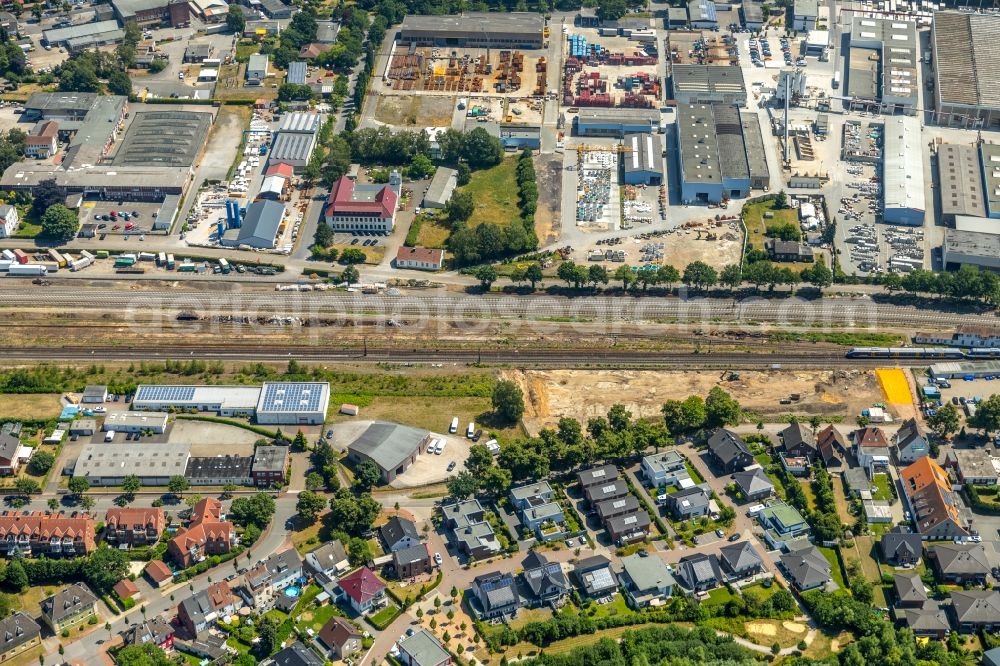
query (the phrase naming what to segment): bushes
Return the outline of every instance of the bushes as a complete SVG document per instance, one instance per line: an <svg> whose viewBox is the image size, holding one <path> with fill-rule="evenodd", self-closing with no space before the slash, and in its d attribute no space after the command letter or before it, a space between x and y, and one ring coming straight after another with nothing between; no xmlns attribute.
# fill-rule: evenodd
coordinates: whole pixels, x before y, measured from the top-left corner
<svg viewBox="0 0 1000 666"><path fill-rule="evenodd" d="M996 496L995 492L989 492L989 489L969 484L964 487L965 495L971 508L979 512L997 515L1000 515L1000 502L996 501ZM992 499L987 498L992 495Z"/></svg>

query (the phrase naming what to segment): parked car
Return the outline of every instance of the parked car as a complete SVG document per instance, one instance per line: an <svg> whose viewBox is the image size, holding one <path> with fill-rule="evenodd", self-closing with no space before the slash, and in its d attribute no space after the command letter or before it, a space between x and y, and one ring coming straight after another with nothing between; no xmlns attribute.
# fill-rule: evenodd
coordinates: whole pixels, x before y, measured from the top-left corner
<svg viewBox="0 0 1000 666"><path fill-rule="evenodd" d="M724 538L725 536L725 532L721 529L717 529L715 532L718 537L720 538Z"/></svg>
<svg viewBox="0 0 1000 666"><path fill-rule="evenodd" d="M740 533L734 533L729 537L728 541L733 542L738 541L741 537Z"/></svg>
<svg viewBox="0 0 1000 666"><path fill-rule="evenodd" d="M455 461L451 461L447 467L447 471L450 472L454 470L457 464Z"/></svg>
<svg viewBox="0 0 1000 666"><path fill-rule="evenodd" d="M443 559L440 553L436 552L434 555L434 561L436 565L440 567L443 563Z"/></svg>

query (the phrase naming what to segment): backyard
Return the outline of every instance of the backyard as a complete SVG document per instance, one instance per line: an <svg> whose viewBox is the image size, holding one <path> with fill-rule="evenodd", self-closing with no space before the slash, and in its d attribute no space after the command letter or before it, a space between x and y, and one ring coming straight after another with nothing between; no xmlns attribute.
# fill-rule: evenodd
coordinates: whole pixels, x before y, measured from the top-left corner
<svg viewBox="0 0 1000 666"><path fill-rule="evenodd" d="M773 227L788 224L794 225L798 230L798 214L796 209L786 209L774 210L774 199L745 205L743 209L744 219L747 228L749 244L756 249L763 249L767 230ZM765 218L766 213L772 213L773 217Z"/></svg>
<svg viewBox="0 0 1000 666"><path fill-rule="evenodd" d="M833 581L838 585L840 589L848 589L844 572L841 566L835 549L831 547L818 546L817 548L827 560L831 568L831 576Z"/></svg>
<svg viewBox="0 0 1000 666"><path fill-rule="evenodd" d="M890 487L891 482L887 474L875 474L872 479L872 498L875 500L883 500L888 501L894 499Z"/></svg>

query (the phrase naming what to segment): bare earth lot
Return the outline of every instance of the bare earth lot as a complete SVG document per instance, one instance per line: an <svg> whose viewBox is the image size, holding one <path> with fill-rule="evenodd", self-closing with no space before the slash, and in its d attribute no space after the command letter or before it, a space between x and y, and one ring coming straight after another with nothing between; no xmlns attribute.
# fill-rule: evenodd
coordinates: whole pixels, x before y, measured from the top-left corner
<svg viewBox="0 0 1000 666"><path fill-rule="evenodd" d="M454 109L457 102L457 97L446 96L386 95L378 99L375 116L378 121L395 126L404 126L435 127L450 126Z"/></svg>
<svg viewBox="0 0 1000 666"><path fill-rule="evenodd" d="M519 383L526 397L525 426L532 434L544 427L555 426L561 416L572 416L584 424L591 417L605 415L612 404L623 403L635 416L657 417L661 406L667 399L683 399L690 395L706 396L713 386L721 386L742 404L745 409L765 416L790 413L849 414L883 400L873 371L863 370L759 372L743 371L737 381L722 381L720 371L658 371L513 370L504 372L505 377ZM796 392L801 396L798 403L783 405L778 402Z"/></svg>

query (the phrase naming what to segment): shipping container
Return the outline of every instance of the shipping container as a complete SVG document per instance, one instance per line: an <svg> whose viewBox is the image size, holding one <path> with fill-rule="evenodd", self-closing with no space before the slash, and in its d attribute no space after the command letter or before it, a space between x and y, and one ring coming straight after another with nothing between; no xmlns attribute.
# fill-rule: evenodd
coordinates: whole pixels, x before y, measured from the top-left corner
<svg viewBox="0 0 1000 666"><path fill-rule="evenodd" d="M0 252L4 260L16 261L16 256L11 250L5 249Z"/></svg>
<svg viewBox="0 0 1000 666"><path fill-rule="evenodd" d="M106 250L97 250L95 256L99 259L105 259L109 258L109 252Z"/></svg>
<svg viewBox="0 0 1000 666"><path fill-rule="evenodd" d="M196 272L196 264L188 262L182 262L178 268L178 272Z"/></svg>
<svg viewBox="0 0 1000 666"><path fill-rule="evenodd" d="M166 266L168 270L174 270L176 266L175 259L173 254L168 254L167 259Z"/></svg>
<svg viewBox="0 0 1000 666"><path fill-rule="evenodd" d="M57 264L60 268L66 266L66 260L57 250L53 249L48 249L47 253L53 262Z"/></svg>
<svg viewBox="0 0 1000 666"><path fill-rule="evenodd" d="M135 257L122 255L116 258L114 263L114 267L116 268L133 266L136 262Z"/></svg>
<svg viewBox="0 0 1000 666"><path fill-rule="evenodd" d="M137 256L137 261L153 261L156 259L156 255L152 253L144 252L140 252Z"/></svg>
<svg viewBox="0 0 1000 666"><path fill-rule="evenodd" d="M12 265L18 265L13 260L5 259L0 259L0 272L7 272Z"/></svg>
<svg viewBox="0 0 1000 666"><path fill-rule="evenodd" d="M11 265L9 269L9 275L14 276L42 276L47 275L48 271L45 266L38 264L20 264L16 265Z"/></svg>
<svg viewBox="0 0 1000 666"><path fill-rule="evenodd" d="M220 258L218 262L220 268L223 274L228 274L232 271L228 261L224 258Z"/></svg>
<svg viewBox="0 0 1000 666"><path fill-rule="evenodd" d="M70 263L70 270L74 272L81 270L93 264L94 260L92 256L88 257L84 256Z"/></svg>
<svg viewBox="0 0 1000 666"><path fill-rule="evenodd" d="M15 248L14 252L17 263L23 265L28 263L29 259L27 254L21 250Z"/></svg>
<svg viewBox="0 0 1000 666"><path fill-rule="evenodd" d="M157 261L156 265L162 267L166 265L166 252L160 252L157 257Z"/></svg>

